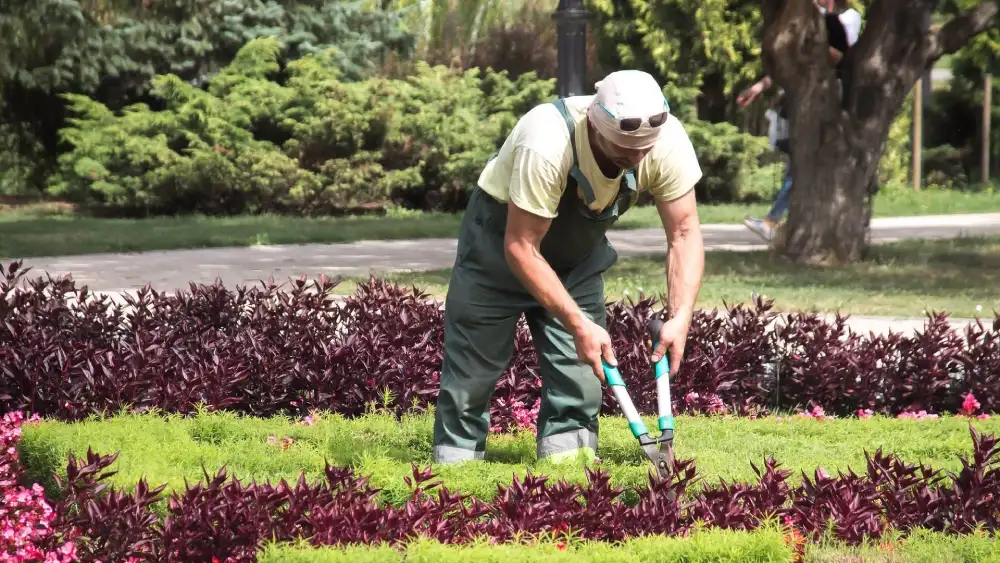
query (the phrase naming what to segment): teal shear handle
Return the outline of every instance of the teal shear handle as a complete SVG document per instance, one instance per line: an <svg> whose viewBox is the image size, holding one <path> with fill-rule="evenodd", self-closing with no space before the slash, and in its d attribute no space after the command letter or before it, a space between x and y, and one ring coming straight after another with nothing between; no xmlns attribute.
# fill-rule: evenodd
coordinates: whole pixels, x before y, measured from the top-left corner
<svg viewBox="0 0 1000 563"><path fill-rule="evenodd" d="M661 432L668 430L672 433L674 429L674 421L670 394L669 367L669 358L666 353L655 363L654 370L658 401L658 427ZM650 339L654 348L659 340L659 332L664 324L662 320L655 318L649 322L647 327Z"/></svg>
<svg viewBox="0 0 1000 563"><path fill-rule="evenodd" d="M639 415L632 401L620 372L616 367L603 363L605 378L627 420L630 430L639 443L646 455L656 468L659 475L664 478L670 477L673 460L673 448L674 426L669 389L669 361L666 355L655 364L654 369L657 392L658 420L660 435L655 438L649 436L648 430ZM664 323L658 319L653 319L647 327L653 343L659 342L659 332Z"/></svg>
<svg viewBox="0 0 1000 563"><path fill-rule="evenodd" d="M648 433L646 426L640 417L628 392L624 380L623 380L617 367L610 366L606 362L602 362L606 380L627 420L632 433L637 438Z"/></svg>
<svg viewBox="0 0 1000 563"><path fill-rule="evenodd" d="M649 432L640 417L628 392L626 385L617 368L603 363L604 372L606 380L627 420L633 435L637 438ZM657 393L658 421L658 427L662 434L668 432L671 439L674 431L674 420L670 395L669 366L669 359L666 354L654 365L654 371ZM664 323L659 319L655 318L647 325L651 342L655 344L659 339L659 332Z"/></svg>

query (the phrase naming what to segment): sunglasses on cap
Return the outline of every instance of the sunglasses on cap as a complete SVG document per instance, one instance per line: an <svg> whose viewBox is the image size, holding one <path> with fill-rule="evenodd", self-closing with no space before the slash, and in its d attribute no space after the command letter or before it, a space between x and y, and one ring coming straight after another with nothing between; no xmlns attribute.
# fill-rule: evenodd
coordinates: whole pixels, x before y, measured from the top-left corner
<svg viewBox="0 0 1000 563"><path fill-rule="evenodd" d="M623 131L630 132L638 130L645 119L639 117L619 118L599 101L598 105L612 117L619 122L619 126ZM647 120L651 128L657 128L663 125L669 117L669 108L664 101L665 111L651 116Z"/></svg>

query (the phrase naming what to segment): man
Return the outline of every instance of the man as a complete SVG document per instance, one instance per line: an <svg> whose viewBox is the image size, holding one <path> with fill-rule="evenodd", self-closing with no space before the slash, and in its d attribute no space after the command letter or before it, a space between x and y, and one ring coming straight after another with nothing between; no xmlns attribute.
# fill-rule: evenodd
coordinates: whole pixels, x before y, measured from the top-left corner
<svg viewBox="0 0 1000 563"><path fill-rule="evenodd" d="M843 61L845 53L857 40L860 34L862 21L859 13L848 5L846 0L816 0L814 3L823 16L827 32L828 52L835 65L835 70L841 90L846 79ZM743 222L751 231L770 243L789 206L790 191L792 186L791 159L787 139L788 124L784 108L780 108L778 112L768 116L769 120L774 120L777 129L785 134L771 145L787 155L789 159L784 172L782 186L767 215L762 218L746 217ZM745 107L760 94L774 84L769 76L766 76L739 94L737 102L740 107Z"/></svg>
<svg viewBox="0 0 1000 563"><path fill-rule="evenodd" d="M605 324L604 274L618 258L604 234L634 203L642 190L652 194L670 246L667 261L670 319L664 326L652 355L654 362L669 350L672 371L679 367L703 271L704 253L693 188L702 174L691 143L681 124L671 115L661 89L650 75L636 71L619 71L598 82L596 95L571 97L536 106L520 119L500 150L485 166L464 215L445 307L444 354L434 429L434 462L443 464L483 459L489 424L489 403L496 384L512 355L516 325L524 312L537 353L543 386L537 427L539 460L595 459L597 447L597 416L602 401L603 361L617 365Z"/></svg>

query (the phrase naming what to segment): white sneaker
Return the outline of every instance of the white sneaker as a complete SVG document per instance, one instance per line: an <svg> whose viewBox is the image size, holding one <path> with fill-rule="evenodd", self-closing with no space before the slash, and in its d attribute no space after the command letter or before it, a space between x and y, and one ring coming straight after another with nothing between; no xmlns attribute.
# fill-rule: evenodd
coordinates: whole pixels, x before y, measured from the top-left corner
<svg viewBox="0 0 1000 563"><path fill-rule="evenodd" d="M773 236L773 228L766 220L749 217L745 217L744 223L748 228L767 242L770 243Z"/></svg>

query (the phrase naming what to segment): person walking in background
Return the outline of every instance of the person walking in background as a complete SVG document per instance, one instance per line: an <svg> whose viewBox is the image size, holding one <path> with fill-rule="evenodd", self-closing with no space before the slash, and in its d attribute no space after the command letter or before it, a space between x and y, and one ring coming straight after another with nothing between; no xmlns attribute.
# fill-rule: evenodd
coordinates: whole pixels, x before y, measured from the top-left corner
<svg viewBox="0 0 1000 563"><path fill-rule="evenodd" d="M773 240L774 233L787 212L792 181L791 157L789 149L787 114L779 96L777 109L768 110L767 117L770 123L769 134L772 148L785 154L787 158L781 187L767 215L762 218L747 216L743 223L753 232L769 243ZM829 52L835 64L839 87L843 92L843 58L847 51L857 40L861 32L862 20L860 13L849 7L846 0L817 0L816 5L823 15L827 29ZM758 96L772 86L773 82L769 76L766 76L739 94L737 101L738 105L745 108Z"/></svg>

